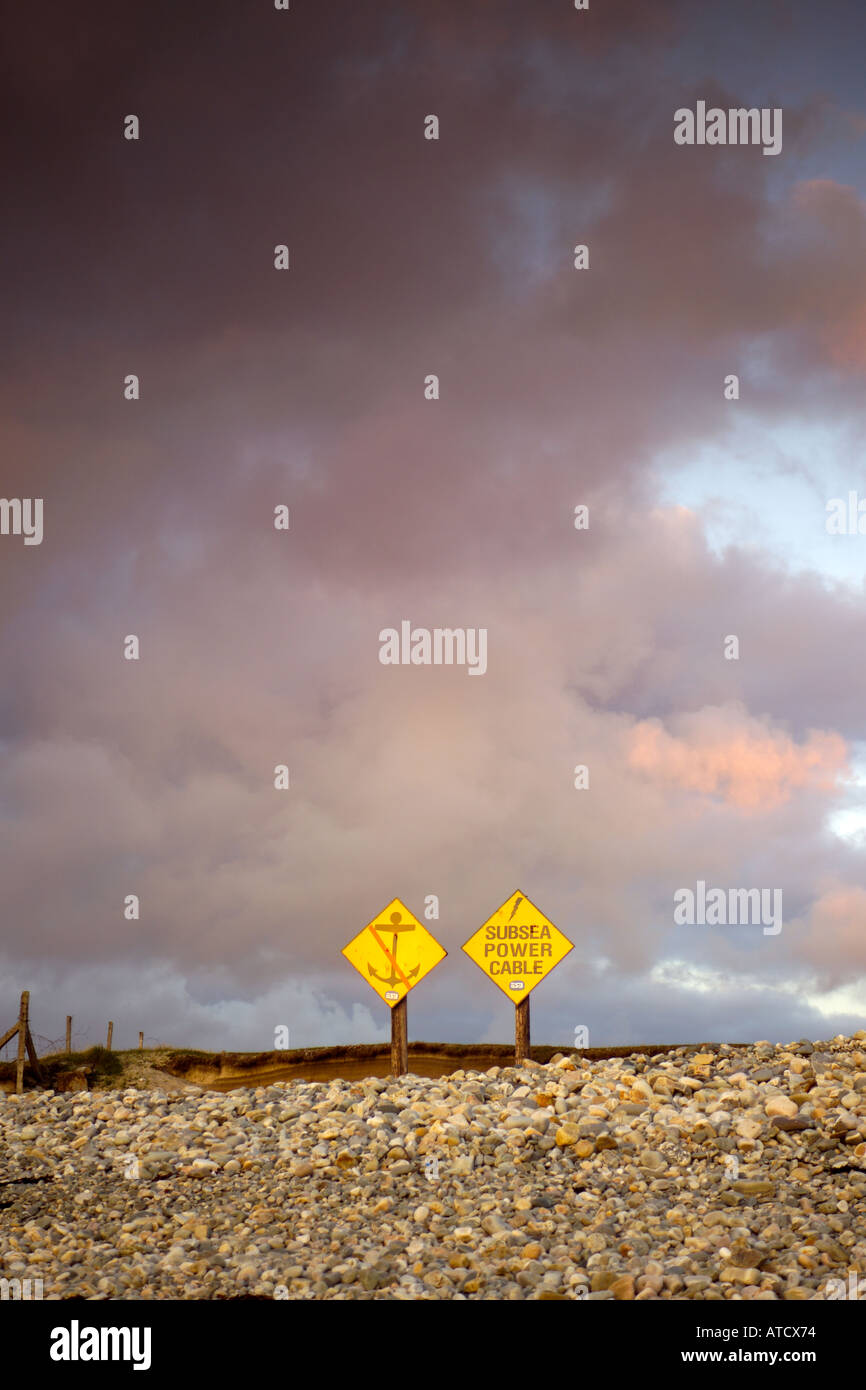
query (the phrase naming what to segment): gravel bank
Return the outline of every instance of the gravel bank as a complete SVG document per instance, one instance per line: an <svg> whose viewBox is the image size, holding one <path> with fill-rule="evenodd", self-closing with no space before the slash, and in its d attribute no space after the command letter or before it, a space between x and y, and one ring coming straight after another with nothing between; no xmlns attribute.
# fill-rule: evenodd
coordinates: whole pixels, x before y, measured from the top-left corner
<svg viewBox="0 0 866 1390"><path fill-rule="evenodd" d="M212 1095L139 1090L0 1096L0 1278L41 1279L45 1297L213 1299L253 1295L299 1299L807 1299L833 1297L854 1272L866 1287L866 1031L851 1039L666 1053L587 1062L579 1057L442 1077L287 1083Z"/></svg>

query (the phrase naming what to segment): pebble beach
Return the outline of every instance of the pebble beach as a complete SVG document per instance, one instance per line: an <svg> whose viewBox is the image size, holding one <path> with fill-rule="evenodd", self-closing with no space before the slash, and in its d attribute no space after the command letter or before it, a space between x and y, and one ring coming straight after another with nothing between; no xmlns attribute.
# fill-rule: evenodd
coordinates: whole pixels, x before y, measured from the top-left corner
<svg viewBox="0 0 866 1390"><path fill-rule="evenodd" d="M40 1280L43 1298L210 1300L255 1296L268 1299L535 1300L802 1300L839 1298L841 1286L866 1280L866 1032L821 1042L690 1048L590 1062L577 1055L440 1077L282 1083L221 1093L143 1089L0 1095L0 1280Z"/></svg>

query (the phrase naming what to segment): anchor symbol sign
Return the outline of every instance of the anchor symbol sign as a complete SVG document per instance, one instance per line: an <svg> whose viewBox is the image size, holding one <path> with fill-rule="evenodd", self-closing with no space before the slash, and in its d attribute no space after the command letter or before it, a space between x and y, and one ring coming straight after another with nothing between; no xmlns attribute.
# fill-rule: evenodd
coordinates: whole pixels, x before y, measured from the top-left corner
<svg viewBox="0 0 866 1390"><path fill-rule="evenodd" d="M390 914L390 920L388 926L382 923L370 924L369 929L392 966L390 977L378 973L372 963L368 961L368 971L370 976L392 987L401 981L409 988L412 980L417 977L420 970L420 962L411 970L404 972L397 962L398 934L404 932L415 930L415 923L403 923L400 911L395 911ZM380 926L384 932L394 934L390 951L377 930Z"/></svg>
<svg viewBox="0 0 866 1390"><path fill-rule="evenodd" d="M401 899L394 898L344 947L342 953L385 1003L393 1007L447 955L446 951ZM401 938L404 933L413 933L401 947Z"/></svg>

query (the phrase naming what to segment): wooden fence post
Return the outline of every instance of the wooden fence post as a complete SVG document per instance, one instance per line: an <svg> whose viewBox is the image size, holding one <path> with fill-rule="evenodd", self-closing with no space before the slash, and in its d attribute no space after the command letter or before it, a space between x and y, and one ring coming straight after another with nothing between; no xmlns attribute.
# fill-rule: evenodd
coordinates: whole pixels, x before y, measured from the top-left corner
<svg viewBox="0 0 866 1390"><path fill-rule="evenodd" d="M24 1062L29 1021L29 990L21 993L20 1001L19 1018L17 1027L18 1035L16 1078L16 1094L23 1094Z"/></svg>
<svg viewBox="0 0 866 1390"><path fill-rule="evenodd" d="M109 1021L108 1025L107 1040L107 1050L111 1051L112 1047L113 1029L113 1022Z"/></svg>
<svg viewBox="0 0 866 1390"><path fill-rule="evenodd" d="M0 1037L0 1048L6 1045L17 1034L18 1040L16 1070L16 1094L23 1094L24 1063L25 1051L29 1057L31 1065L39 1081L43 1082L43 1074L39 1064L35 1046L29 1026L29 991L23 991L20 998L18 1021Z"/></svg>
<svg viewBox="0 0 866 1390"><path fill-rule="evenodd" d="M66 1016L66 1043L65 1050L67 1054L71 1053L71 1040L72 1020L72 1016Z"/></svg>

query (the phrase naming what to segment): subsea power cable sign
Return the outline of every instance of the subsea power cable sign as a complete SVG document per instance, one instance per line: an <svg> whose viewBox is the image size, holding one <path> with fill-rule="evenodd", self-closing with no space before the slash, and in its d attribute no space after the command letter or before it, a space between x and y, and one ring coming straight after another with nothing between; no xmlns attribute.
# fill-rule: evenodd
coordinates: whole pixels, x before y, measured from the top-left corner
<svg viewBox="0 0 866 1390"><path fill-rule="evenodd" d="M516 1004L527 998L531 990L548 975L573 947L573 943L520 891L514 893L464 945L463 949L475 962Z"/></svg>

